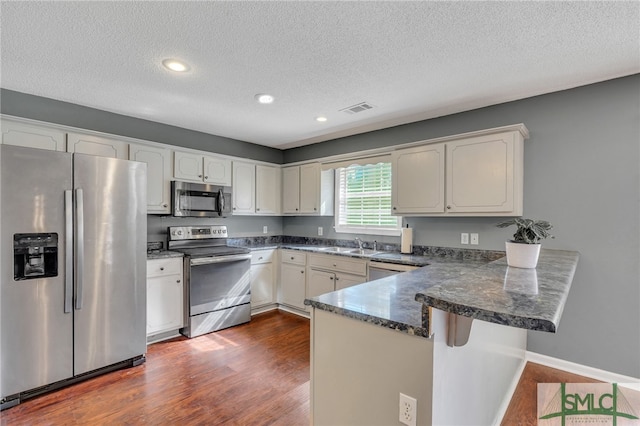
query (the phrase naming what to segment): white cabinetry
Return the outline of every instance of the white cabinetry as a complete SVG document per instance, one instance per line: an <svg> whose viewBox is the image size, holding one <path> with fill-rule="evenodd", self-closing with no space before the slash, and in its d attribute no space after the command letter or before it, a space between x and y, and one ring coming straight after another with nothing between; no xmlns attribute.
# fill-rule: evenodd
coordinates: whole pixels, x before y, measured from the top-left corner
<svg viewBox="0 0 640 426"><path fill-rule="evenodd" d="M224 186L231 186L232 176L232 160L219 157L202 155L177 151L174 154L174 179L207 183Z"/></svg>
<svg viewBox="0 0 640 426"><path fill-rule="evenodd" d="M317 296L331 291L338 290L362 283L367 281L367 260L349 258L341 256L316 254L309 254L308 260L307 283L307 298Z"/></svg>
<svg viewBox="0 0 640 426"><path fill-rule="evenodd" d="M68 133L67 140L67 150L68 152L85 154L111 158L128 159L128 143L120 140L107 138L99 136L79 134L75 133Z"/></svg>
<svg viewBox="0 0 640 426"><path fill-rule="evenodd" d="M305 253L289 250L282 250L281 255L281 275L280 298L280 303L301 310L305 310L304 302L306 294L306 277L305 273L306 257Z"/></svg>
<svg viewBox="0 0 640 426"><path fill-rule="evenodd" d="M253 163L233 161L233 184L232 188L233 210L233 215L279 215L281 212L280 208L281 202L281 169L278 167L259 165Z"/></svg>
<svg viewBox="0 0 640 426"><path fill-rule="evenodd" d="M163 214L170 213L171 193L171 171L170 150L168 149L136 144L129 144L129 159L135 161L143 162L147 164L147 212Z"/></svg>
<svg viewBox="0 0 640 426"><path fill-rule="evenodd" d="M444 144L434 144L408 149L404 149L393 152L392 157L392 210L394 214L402 214L444 212L445 202L445 187L444 183L445 151Z"/></svg>
<svg viewBox="0 0 640 426"><path fill-rule="evenodd" d="M256 205L256 213L260 215L281 215L281 188L282 190L281 179L282 173L280 168L276 167L260 165L256 165L256 169L255 173L256 177L255 195Z"/></svg>
<svg viewBox="0 0 640 426"><path fill-rule="evenodd" d="M30 148L43 149L57 151L66 151L66 132L55 129L30 125L6 120L1 120L2 134L2 144L20 146Z"/></svg>
<svg viewBox="0 0 640 426"><path fill-rule="evenodd" d="M432 215L471 216L522 216L523 206L523 131L509 131L470 137L395 151L392 156L392 208L394 214L428 216Z"/></svg>
<svg viewBox="0 0 640 426"><path fill-rule="evenodd" d="M283 169L283 213L288 214L319 215L333 215L334 186L334 174L333 170L322 171L319 163L312 163L299 166L288 167Z"/></svg>
<svg viewBox="0 0 640 426"><path fill-rule="evenodd" d="M233 163L233 181L232 192L233 214L255 214L255 164L235 161Z"/></svg>
<svg viewBox="0 0 640 426"><path fill-rule="evenodd" d="M523 195L523 139L519 132L508 132L456 141L447 143L446 170L446 183L447 212L456 213L495 213L499 215L522 215Z"/></svg>
<svg viewBox="0 0 640 426"><path fill-rule="evenodd" d="M276 250L260 250L252 252L251 271L251 306L252 310L270 305L274 305L276 301L275 292L274 268L273 267Z"/></svg>
<svg viewBox="0 0 640 426"><path fill-rule="evenodd" d="M151 336L176 330L183 327L184 312L183 257L153 259L147 260L147 334L148 340L155 340Z"/></svg>

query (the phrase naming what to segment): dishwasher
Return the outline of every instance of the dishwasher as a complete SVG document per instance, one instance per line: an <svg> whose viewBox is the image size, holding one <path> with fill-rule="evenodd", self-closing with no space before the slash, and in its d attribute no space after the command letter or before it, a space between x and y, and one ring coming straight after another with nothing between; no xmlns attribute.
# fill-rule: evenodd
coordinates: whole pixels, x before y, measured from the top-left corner
<svg viewBox="0 0 640 426"><path fill-rule="evenodd" d="M375 280L389 276L418 269L420 267L401 264L387 263L375 261L370 261L368 267L368 276L369 281Z"/></svg>

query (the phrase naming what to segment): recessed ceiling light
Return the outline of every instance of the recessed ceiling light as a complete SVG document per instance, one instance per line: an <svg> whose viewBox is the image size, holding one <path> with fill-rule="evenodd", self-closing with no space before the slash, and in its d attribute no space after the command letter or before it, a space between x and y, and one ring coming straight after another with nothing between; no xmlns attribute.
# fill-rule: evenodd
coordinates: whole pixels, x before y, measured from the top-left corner
<svg viewBox="0 0 640 426"><path fill-rule="evenodd" d="M166 59L162 61L163 66L168 69L172 71L179 72L185 72L189 70L189 66L185 63L174 59Z"/></svg>
<svg viewBox="0 0 640 426"><path fill-rule="evenodd" d="M327 117L323 116L319 116L315 118L316 121L321 122L326 122L328 120Z"/></svg>
<svg viewBox="0 0 640 426"><path fill-rule="evenodd" d="M266 94L259 94L255 95L255 98L259 103L264 104L270 104L274 102L274 97L270 95Z"/></svg>

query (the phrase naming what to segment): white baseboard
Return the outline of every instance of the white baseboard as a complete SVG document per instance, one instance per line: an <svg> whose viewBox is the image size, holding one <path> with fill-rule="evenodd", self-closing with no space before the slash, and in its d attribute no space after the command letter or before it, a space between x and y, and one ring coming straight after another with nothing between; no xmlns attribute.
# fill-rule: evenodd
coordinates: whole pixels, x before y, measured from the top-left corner
<svg viewBox="0 0 640 426"><path fill-rule="evenodd" d="M280 304L277 309L290 313L295 314L302 317L309 319L310 317L310 313L308 312L299 310L295 308L290 307Z"/></svg>
<svg viewBox="0 0 640 426"><path fill-rule="evenodd" d="M572 373L588 377L605 382L612 383L617 383L621 385L627 385L635 389L640 389L640 378L637 378L616 373L587 366L564 360L537 353L533 352L527 351L525 356L525 360L551 367Z"/></svg>
<svg viewBox="0 0 640 426"><path fill-rule="evenodd" d="M493 424L495 426L499 426L506 413L506 412L516 390L521 376L524 369L526 365L526 359L523 359L521 364L513 378L511 383L505 394L502 402L496 413L495 420Z"/></svg>

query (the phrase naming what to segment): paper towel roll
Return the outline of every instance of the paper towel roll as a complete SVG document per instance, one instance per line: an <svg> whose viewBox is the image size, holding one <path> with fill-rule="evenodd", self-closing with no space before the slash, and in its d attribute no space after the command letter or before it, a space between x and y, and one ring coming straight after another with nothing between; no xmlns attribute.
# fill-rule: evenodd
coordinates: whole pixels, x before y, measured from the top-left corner
<svg viewBox="0 0 640 426"><path fill-rule="evenodd" d="M401 253L406 254L412 253L413 249L412 240L412 228L402 228L401 239Z"/></svg>

